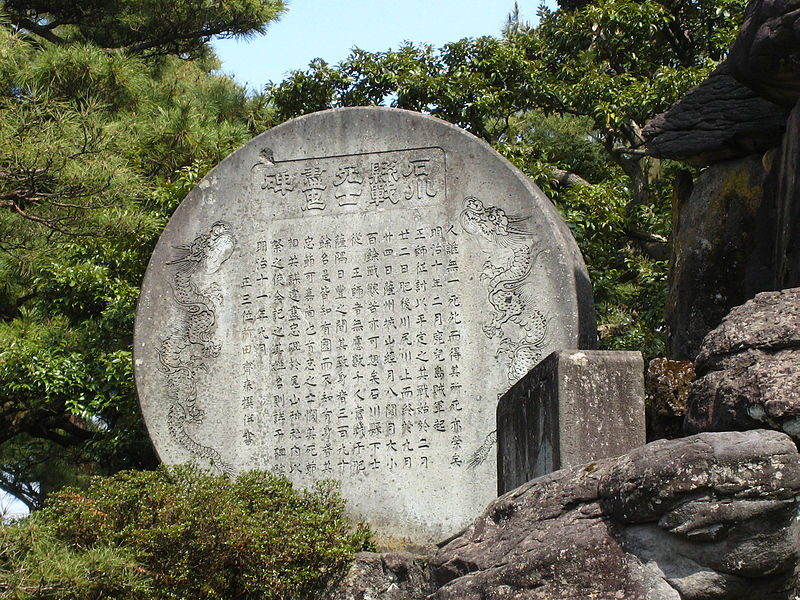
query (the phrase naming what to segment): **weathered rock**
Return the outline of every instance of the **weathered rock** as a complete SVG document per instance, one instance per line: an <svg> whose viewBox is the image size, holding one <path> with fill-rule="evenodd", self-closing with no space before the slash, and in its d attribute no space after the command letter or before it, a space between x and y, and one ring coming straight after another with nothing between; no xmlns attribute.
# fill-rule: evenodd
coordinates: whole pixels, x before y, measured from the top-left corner
<svg viewBox="0 0 800 600"><path fill-rule="evenodd" d="M774 146L783 133L788 115L788 109L766 100L731 76L729 65L722 63L708 79L689 91L686 96L666 112L656 116L644 128L648 154L658 157L676 159L695 166L702 166L723 160L761 153Z"/></svg>
<svg viewBox="0 0 800 600"><path fill-rule="evenodd" d="M756 243L753 233L767 175L760 156L753 155L747 158L715 164L700 175L687 201L681 206L676 206L677 214L674 218L673 251L668 297L665 311L668 328L668 353L671 359L694 360L705 335L718 325L731 308L747 300L746 290L752 287L744 282Z"/></svg>
<svg viewBox="0 0 800 600"><path fill-rule="evenodd" d="M420 600L433 591L431 571L427 557L401 552L396 552L379 554L367 552L362 552L357 554L346 575L328 590L324 596L326 600Z"/></svg>
<svg viewBox="0 0 800 600"><path fill-rule="evenodd" d="M645 384L648 396L646 411L647 423L647 438L649 442L658 439L680 437L686 412L689 391L694 375L694 364L690 361L677 361L664 358L657 358L650 361L646 375Z"/></svg>
<svg viewBox="0 0 800 600"><path fill-rule="evenodd" d="M776 292L760 293L752 300L732 310L719 327L706 336L696 364L698 379L692 386L689 398L686 427L689 432L700 431L738 430L765 427L784 431L800 442L800 287Z"/></svg>
<svg viewBox="0 0 800 600"><path fill-rule="evenodd" d="M796 493L800 492L800 457L790 438L778 432L763 431L706 433L678 440L662 440L634 450L624 456L564 470L536 479L495 500L464 534L441 550L433 562L437 583L441 586L432 597L437 600L592 598L614 598L658 600L704 600L736 598L792 598L797 557Z"/></svg>
<svg viewBox="0 0 800 600"><path fill-rule="evenodd" d="M753 234L755 239L759 242L748 267L746 282L750 289L749 297L760 291L785 289L800 286L800 196L798 192L800 184L800 102L791 112L782 144L774 156L772 169L765 188L765 193L756 220L757 228Z"/></svg>
<svg viewBox="0 0 800 600"><path fill-rule="evenodd" d="M730 65L733 76L749 87L757 91L759 95L772 101L789 106L793 105L800 97L800 0L752 0L747 6L743 25L729 53L727 61Z"/></svg>

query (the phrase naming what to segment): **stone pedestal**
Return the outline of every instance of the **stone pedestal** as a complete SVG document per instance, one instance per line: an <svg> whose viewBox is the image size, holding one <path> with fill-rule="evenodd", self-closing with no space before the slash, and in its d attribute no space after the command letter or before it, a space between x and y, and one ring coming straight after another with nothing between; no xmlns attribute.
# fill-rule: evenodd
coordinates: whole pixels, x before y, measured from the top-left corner
<svg viewBox="0 0 800 600"><path fill-rule="evenodd" d="M497 410L498 462L498 495L503 494L532 479L559 469L622 454L645 443L643 360L638 352L573 350L554 351L501 397Z"/></svg>

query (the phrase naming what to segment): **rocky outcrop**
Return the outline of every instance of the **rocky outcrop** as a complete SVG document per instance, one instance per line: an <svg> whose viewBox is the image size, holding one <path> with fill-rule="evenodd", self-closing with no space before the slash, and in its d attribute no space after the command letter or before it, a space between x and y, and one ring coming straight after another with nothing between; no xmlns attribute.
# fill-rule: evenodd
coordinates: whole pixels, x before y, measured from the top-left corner
<svg viewBox="0 0 800 600"><path fill-rule="evenodd" d="M703 336L717 325L728 310L761 292L800 286L800 196L797 192L800 178L800 0L751 0L747 6L743 26L726 59L705 82L690 91L681 101L645 126L648 155L676 159L695 166L712 165L702 173L687 201L681 193L673 208L673 250L667 314L669 334L668 353L671 358L693 360ZM688 186L676 184L676 191Z"/></svg>
<svg viewBox="0 0 800 600"><path fill-rule="evenodd" d="M716 162L763 152L774 146L783 134L788 113L788 109L763 98L732 76L729 64L722 63L708 79L688 92L684 98L665 113L655 116L646 126L643 132L646 139L648 153L658 157L678 160L694 166L703 166Z"/></svg>
<svg viewBox="0 0 800 600"><path fill-rule="evenodd" d="M697 378L690 391L686 423L689 432L704 431L739 430L763 427L784 431L800 443L800 287L776 292L760 293L752 300L732 310L719 327L706 336L696 363Z"/></svg>
<svg viewBox="0 0 800 600"><path fill-rule="evenodd" d="M748 4L741 30L730 51L727 61L734 76L762 97L786 106L792 106L800 97L800 4L800 0L753 0Z"/></svg>
<svg viewBox="0 0 800 600"><path fill-rule="evenodd" d="M630 600L717 600L738 598L787 599L793 597L793 576L797 560L796 494L800 493L800 458L790 438L777 432L760 430L746 432L706 433L678 440L660 440L617 458L556 472L530 482L494 501L464 535L444 547L433 561L438 589L431 597L437 600L592 598L624 598Z"/></svg>
<svg viewBox="0 0 800 600"><path fill-rule="evenodd" d="M760 238L755 238L756 223L763 196L763 188L767 173L759 155L715 164L704 171L698 178L685 204L674 207L671 269L665 315L668 328L668 355L676 360L694 360L704 336L719 323L732 307L749 299L743 281Z"/></svg>
<svg viewBox="0 0 800 600"><path fill-rule="evenodd" d="M326 600L420 600L427 597L433 590L432 579L428 558L404 552L393 552L381 554L368 552L360 552L356 556L348 571L341 580L334 583L324 596Z"/></svg>
<svg viewBox="0 0 800 600"><path fill-rule="evenodd" d="M702 166L755 153L759 154L776 145L783 132L789 111L800 97L800 0L751 0L746 9L743 25L726 59L707 80L689 91L681 101L649 122L643 130L650 155L678 160L696 166Z"/></svg>

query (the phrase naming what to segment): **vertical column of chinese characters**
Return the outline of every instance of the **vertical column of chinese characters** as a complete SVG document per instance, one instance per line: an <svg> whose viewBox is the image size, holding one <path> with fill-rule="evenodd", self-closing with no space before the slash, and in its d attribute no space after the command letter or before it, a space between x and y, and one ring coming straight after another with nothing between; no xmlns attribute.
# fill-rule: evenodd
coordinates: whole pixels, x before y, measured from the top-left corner
<svg viewBox="0 0 800 600"><path fill-rule="evenodd" d="M272 300L270 293L272 282L270 249L268 240L258 240L253 254L254 274L242 279L242 288L252 302L243 315L244 343L249 349L242 361L248 378L255 388L243 400L243 410L250 412L243 417L249 426L245 428L245 444L250 448L250 464L251 468L270 469L273 461L271 432L272 400L267 394L269 387L263 380L263 364L268 360L271 335L271 320L270 307Z"/></svg>
<svg viewBox="0 0 800 600"><path fill-rule="evenodd" d="M242 413L242 436L244 444L249 447L253 445L255 440L254 426L255 422L254 402L255 390L255 383L251 378L253 367L253 347L255 328L255 316L254 311L255 295L253 289L253 282L251 276L242 276L240 283L240 304L242 324L241 335L241 351L242 355L241 362L242 367L240 375L241 385L240 393Z"/></svg>
<svg viewBox="0 0 800 600"><path fill-rule="evenodd" d="M315 325L319 341L320 360L319 364L321 389L319 396L320 403L319 420L319 438L321 466L320 472L322 476L332 476L334 463L334 445L336 441L334 427L334 396L332 391L337 383L334 365L332 322L332 283L331 272L333 242L329 235L323 233L318 236L315 253L318 272L316 283L316 304Z"/></svg>
<svg viewBox="0 0 800 600"><path fill-rule="evenodd" d="M406 227L395 231L394 264L395 269L397 325L396 339L397 343L397 365L394 371L396 390L400 395L396 399L396 416L398 427L397 435L399 439L402 461L401 465L405 469L413 469L413 448L409 439L413 426L408 417L413 397L413 389L411 383L411 366L413 362L413 333L411 312L413 297L411 293L410 266L410 257L409 232Z"/></svg>
<svg viewBox="0 0 800 600"><path fill-rule="evenodd" d="M399 184L401 178L399 173L398 160L373 160L369 166L368 184L369 188L369 195L368 206L378 208L382 206L387 202L391 205L396 205L399 201L401 197L401 192Z"/></svg>
<svg viewBox="0 0 800 600"><path fill-rule="evenodd" d="M272 281L272 291L268 300L267 309L271 325L269 343L268 364L273 380L271 395L271 412L267 430L272 432L272 470L279 474L286 474L287 462L289 457L286 414L287 404L285 383L287 367L285 329L287 316L286 311L287 278L286 251L284 240L279 236L270 240L270 272L268 276Z"/></svg>
<svg viewBox="0 0 800 600"><path fill-rule="evenodd" d="M310 477L316 476L320 468L318 461L320 454L318 443L318 428L320 420L320 407L322 402L321 351L320 334L318 330L316 300L318 291L315 285L318 279L318 258L315 252L317 248L317 240L312 235L306 235L301 241L301 250L299 264L301 268L301 300L298 304L298 316L302 317L299 327L301 335L300 348L302 355L300 366L302 373L299 378L302 384L304 415L302 431L305 459L302 468L306 475Z"/></svg>
<svg viewBox="0 0 800 600"><path fill-rule="evenodd" d="M384 463L382 451L384 444L383 439L384 425L382 421L384 392L381 387L383 379L383 363L382 350L383 346L381 310L382 294L382 255L379 232L371 231L366 234L366 243L362 251L364 274L364 315L363 319L364 333L364 350L366 379L364 383L363 393L366 399L367 407L365 427L366 431L367 467L370 471L379 471Z"/></svg>
<svg viewBox="0 0 800 600"><path fill-rule="evenodd" d="M431 386L431 370L434 359L435 330L432 330L433 322L431 311L439 302L439 298L430 276L429 263L429 248L430 228L418 227L413 231L413 259L412 266L413 298L414 302L412 316L414 328L414 343L415 349L412 373L415 377L415 398L414 413L416 424L417 462L421 468L428 468L429 464L431 426L430 417L432 393Z"/></svg>
<svg viewBox="0 0 800 600"><path fill-rule="evenodd" d="M446 346L444 329L445 315L446 278L439 256L443 249L441 228L435 227L427 231L417 232L417 237L427 236L428 242L424 246L421 239L417 241L415 252L417 259L417 278L420 288L425 288L427 292L426 296L427 310L424 318L427 335L424 339L428 342L426 370L424 379L420 378L420 383L425 385L428 401L429 412L423 422L429 433L429 441L435 444L439 457L444 455L446 444L447 421L445 417L447 394L445 362L446 358Z"/></svg>
<svg viewBox="0 0 800 600"><path fill-rule="evenodd" d="M461 379L461 332L462 320L461 316L460 279L460 273L458 261L459 249L456 232L451 225L446 232L443 246L444 254L443 265L445 260L444 272L447 285L446 311L447 315L447 360L446 367L449 381L448 424L451 437L450 441L452 453L450 464L451 468L459 468L463 467L462 450L462 439L461 435L463 428L461 413L463 409L460 399L462 390Z"/></svg>
<svg viewBox="0 0 800 600"><path fill-rule="evenodd" d="M419 442L415 429L414 416L416 411L414 407L414 377L420 357L425 352L416 347L417 330L415 280L415 265L411 232L407 227L397 231L396 259L399 272L397 285L399 300L399 322L398 326L399 340L399 354L400 362L398 366L400 394L400 436L402 440L403 468L413 469Z"/></svg>
<svg viewBox="0 0 800 600"><path fill-rule="evenodd" d="M404 199L409 200L425 200L434 198L438 195L439 190L431 177L431 158L424 156L415 156L405 160L401 172L403 182L402 189Z"/></svg>
<svg viewBox="0 0 800 600"><path fill-rule="evenodd" d="M285 249L285 324L280 327L276 334L281 336L284 341L288 380L286 384L286 400L288 404L286 411L286 428L288 432L289 457L288 475L301 475L303 471L303 461L304 457L303 444L304 394L302 365L303 355L301 291L302 283L302 270L300 261L301 251L300 238L290 235L284 239Z"/></svg>
<svg viewBox="0 0 800 600"><path fill-rule="evenodd" d="M358 231L352 231L349 237L349 254L353 261L347 265L346 271L349 277L349 290L350 300L348 306L350 321L350 361L351 375L350 379L351 399L351 434L352 438L351 453L351 473L358 473L366 471L368 462L367 448L365 444L366 438L365 408L367 403L367 389L368 375L366 359L365 326L366 309L364 304L366 297L364 278L365 266L360 259L367 244L364 234Z"/></svg>
<svg viewBox="0 0 800 600"><path fill-rule="evenodd" d="M337 467L340 475L348 471L351 464L351 422L349 405L350 391L350 358L349 353L350 343L349 339L351 328L350 324L349 293L346 278L349 259L347 249L348 245L346 236L341 232L334 234L331 256L332 262L332 289L331 301L326 309L328 317L324 325L333 342L335 393L335 426Z"/></svg>
<svg viewBox="0 0 800 600"><path fill-rule="evenodd" d="M381 394L383 399L383 424L385 467L393 472L402 461L399 454L399 449L401 445L398 441L399 418L400 378L397 371L402 367L401 352L398 342L399 334L399 298L397 284L397 278L399 274L399 263L397 257L395 234L390 230L386 230L382 236L383 246L381 250L383 278L381 298L381 308L383 316L383 331L382 340L383 366Z"/></svg>

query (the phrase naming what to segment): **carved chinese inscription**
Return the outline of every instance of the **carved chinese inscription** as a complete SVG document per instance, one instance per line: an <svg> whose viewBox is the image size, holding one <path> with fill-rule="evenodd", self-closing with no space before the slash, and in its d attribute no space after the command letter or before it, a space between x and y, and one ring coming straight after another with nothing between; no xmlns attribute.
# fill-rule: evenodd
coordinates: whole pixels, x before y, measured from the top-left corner
<svg viewBox="0 0 800 600"><path fill-rule="evenodd" d="M142 287L134 347L137 387L150 436L162 460L172 463L190 461L233 474L254 468L272 470L304 488L323 478L336 479L354 517L369 520L381 540L394 547L439 542L468 525L496 492L495 415L497 397L553 349L585 346L592 322L583 265L568 231L545 196L490 148L452 125L405 111L361 107L308 115L273 128L240 149L208 174L177 209L154 252Z"/></svg>
<svg viewBox="0 0 800 600"><path fill-rule="evenodd" d="M319 233L297 237L293 227L277 228L269 239L257 240L253 249L253 273L242 278L239 297L242 328L244 442L250 450L251 466L288 474L301 473L331 477L366 471L430 468L434 465L463 469L465 461L462 434L462 331L459 234L452 226L400 227L362 231Z"/></svg>
<svg viewBox="0 0 800 600"><path fill-rule="evenodd" d="M253 169L259 176L262 193L259 198L267 201L279 199L289 214L299 211L310 214L335 213L337 209L364 210L396 206L423 206L443 201L446 191L446 168L444 151L436 146L409 150L380 152L299 160L277 160L270 149L264 149Z"/></svg>

